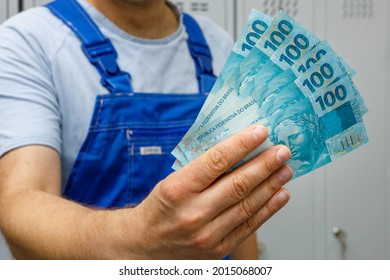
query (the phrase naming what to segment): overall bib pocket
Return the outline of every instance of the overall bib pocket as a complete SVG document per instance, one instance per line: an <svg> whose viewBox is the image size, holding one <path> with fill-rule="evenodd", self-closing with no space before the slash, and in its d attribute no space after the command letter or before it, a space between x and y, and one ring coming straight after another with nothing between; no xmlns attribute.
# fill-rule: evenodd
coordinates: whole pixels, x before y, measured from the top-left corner
<svg viewBox="0 0 390 280"><path fill-rule="evenodd" d="M128 150L128 157L129 161L128 168L128 179L129 184L127 189L126 200L128 204L135 205L139 204L151 191L156 185L173 171L171 167L175 159L171 153L183 136L189 128L189 126L166 129L145 129L127 130Z"/></svg>

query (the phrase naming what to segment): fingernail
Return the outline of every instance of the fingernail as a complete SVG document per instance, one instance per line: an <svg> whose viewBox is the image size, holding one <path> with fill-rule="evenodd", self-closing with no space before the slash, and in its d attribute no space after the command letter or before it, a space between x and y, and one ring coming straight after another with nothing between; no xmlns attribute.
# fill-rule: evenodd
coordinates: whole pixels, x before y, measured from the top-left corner
<svg viewBox="0 0 390 280"><path fill-rule="evenodd" d="M288 191L286 189L282 189L277 195L277 199L281 202L285 202L289 200L290 199L290 195Z"/></svg>
<svg viewBox="0 0 390 280"><path fill-rule="evenodd" d="M284 165L278 172L278 176L281 181L286 182L290 180L292 176L292 172L293 174L291 167Z"/></svg>
<svg viewBox="0 0 390 280"><path fill-rule="evenodd" d="M263 141L266 137L267 136L267 132L265 128L261 126L255 126L257 127L253 130L252 134L255 139L259 141Z"/></svg>
<svg viewBox="0 0 390 280"><path fill-rule="evenodd" d="M291 152L290 151L287 147L283 146L281 147L280 147L276 154L277 159L282 163L283 163L289 160L291 156Z"/></svg>

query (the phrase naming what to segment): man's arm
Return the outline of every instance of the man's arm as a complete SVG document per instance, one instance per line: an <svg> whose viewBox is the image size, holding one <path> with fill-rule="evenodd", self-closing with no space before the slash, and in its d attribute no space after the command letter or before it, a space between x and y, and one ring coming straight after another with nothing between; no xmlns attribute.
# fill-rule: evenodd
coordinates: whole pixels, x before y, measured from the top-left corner
<svg viewBox="0 0 390 280"><path fill-rule="evenodd" d="M236 249L230 254L231 259L238 260L257 260L259 259L258 254L258 246L256 234L255 232Z"/></svg>
<svg viewBox="0 0 390 280"><path fill-rule="evenodd" d="M57 259L110 258L114 248L110 248L116 239L111 222L109 212L89 209L60 197L61 184L60 157L56 150L43 146L28 146L11 151L0 159L0 225L15 257L25 259Z"/></svg>
<svg viewBox="0 0 390 280"><path fill-rule="evenodd" d="M159 183L151 193L139 206L130 209L102 210L88 208L60 197L60 157L57 152L50 148L42 146L30 146L13 150L0 159L0 226L16 258L67 259L199 259L218 259L231 253L267 220L287 203L290 193L281 187L291 178L292 170L283 164L291 157L288 149L282 146L272 147L242 166L229 173L224 174L232 166L237 163L266 139L266 129L262 127L251 127L217 145L179 171L175 172Z"/></svg>

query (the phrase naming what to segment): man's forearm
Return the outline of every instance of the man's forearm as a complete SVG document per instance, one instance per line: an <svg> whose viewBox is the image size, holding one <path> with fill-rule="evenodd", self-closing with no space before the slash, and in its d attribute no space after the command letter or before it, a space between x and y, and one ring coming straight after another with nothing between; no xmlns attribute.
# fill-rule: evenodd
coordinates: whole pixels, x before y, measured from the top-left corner
<svg viewBox="0 0 390 280"><path fill-rule="evenodd" d="M0 225L15 257L19 259L111 259L124 258L123 251L125 246L121 245L123 235L120 221L123 211L94 210L50 194L41 191L29 190L10 194L2 199L0 206L1 216Z"/></svg>
<svg viewBox="0 0 390 280"><path fill-rule="evenodd" d="M237 249L232 252L231 257L232 259L239 260L257 260L258 258L258 246L257 242L256 233L254 233L244 242Z"/></svg>

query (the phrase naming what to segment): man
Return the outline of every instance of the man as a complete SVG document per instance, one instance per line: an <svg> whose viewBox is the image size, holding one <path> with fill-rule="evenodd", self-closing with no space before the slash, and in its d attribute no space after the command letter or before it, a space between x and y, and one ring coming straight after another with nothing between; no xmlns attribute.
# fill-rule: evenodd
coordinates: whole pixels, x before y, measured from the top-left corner
<svg viewBox="0 0 390 280"><path fill-rule="evenodd" d="M255 230L287 203L290 194L282 186L291 178L292 170L283 164L290 158L290 151L284 146L273 147L231 173L225 172L264 141L268 132L262 127L251 127L215 147L179 171L169 175L172 159L169 153L192 123L215 79L213 67L220 70L231 47L231 42L221 30L208 20L180 15L172 5L162 0L61 0L46 8L37 8L17 16L4 24L0 31L0 174L0 226L16 258L74 259L218 259L227 255L239 259L256 258Z"/></svg>

